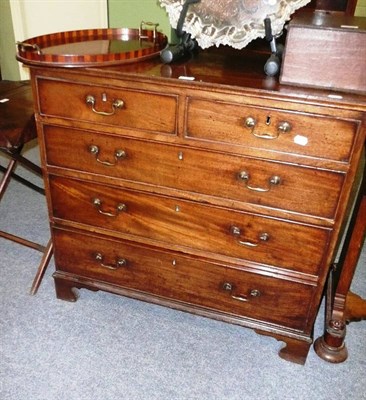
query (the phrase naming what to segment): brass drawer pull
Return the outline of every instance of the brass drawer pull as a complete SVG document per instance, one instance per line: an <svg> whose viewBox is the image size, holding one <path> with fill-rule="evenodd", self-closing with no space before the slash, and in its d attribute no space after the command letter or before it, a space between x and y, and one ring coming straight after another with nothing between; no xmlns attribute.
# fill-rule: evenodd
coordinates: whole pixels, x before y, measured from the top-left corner
<svg viewBox="0 0 366 400"><path fill-rule="evenodd" d="M115 265L109 264L104 264L103 261L104 256L99 252L95 254L95 260L99 262L100 262L99 265L104 268L106 268L112 270L116 270L122 267L128 266L127 265L127 260L123 258L121 258L117 259Z"/></svg>
<svg viewBox="0 0 366 400"><path fill-rule="evenodd" d="M126 152L123 150L117 149L119 150L115 150L114 156L115 160L116 161L112 163L112 162L100 160L98 157L99 151L100 151L98 146L94 145L90 145L89 148L89 152L94 155L95 155L96 161L104 165L109 166L115 166L120 159L122 159L126 158Z"/></svg>
<svg viewBox="0 0 366 400"><path fill-rule="evenodd" d="M247 117L245 120L245 126L248 128L254 128L256 124L256 120L252 117Z"/></svg>
<svg viewBox="0 0 366 400"><path fill-rule="evenodd" d="M95 106L96 102L95 97L91 95L87 95L85 100L87 105L90 105L93 112L99 115L108 116L114 115L115 114L117 109L120 109L124 107L124 101L119 99L113 100L112 107L112 111L110 112L100 111L96 110Z"/></svg>
<svg viewBox="0 0 366 400"><path fill-rule="evenodd" d="M278 125L278 131L281 133L288 133L292 130L292 126L289 122L283 121L281 121Z"/></svg>
<svg viewBox="0 0 366 400"><path fill-rule="evenodd" d="M243 302L247 302L254 298L261 296L261 292L257 289L253 289L249 290L247 295L236 295L232 294L231 297L232 299L237 300ZM231 284L233 283L225 282L222 287L225 291L232 292L234 289L235 285Z"/></svg>
<svg viewBox="0 0 366 400"><path fill-rule="evenodd" d="M116 207L116 213L112 213L104 211L101 209L102 205L102 201L98 198L94 198L92 201L94 206L96 207L99 213L105 215L105 216L114 217L118 216L120 212L125 212L127 209L126 205L122 203L119 203Z"/></svg>
<svg viewBox="0 0 366 400"><path fill-rule="evenodd" d="M245 241L237 239L237 243L243 246L250 247L257 247L263 242L269 241L270 237L268 233L264 232L263 232L259 234L259 241L257 242ZM233 236L238 237L241 235L241 230L239 227L235 226L231 226L230 231L230 232Z"/></svg>
<svg viewBox="0 0 366 400"><path fill-rule="evenodd" d="M258 138L263 139L267 139L271 140L276 139L279 137L280 133L287 133L291 131L292 130L292 126L289 122L285 121L281 121L277 126L277 131L275 134L271 134L266 132L259 133L255 131L255 127L257 123L257 121L252 117L247 117L245 120L245 126L251 130L252 135ZM271 122L271 117L267 117L266 125L270 126Z"/></svg>
<svg viewBox="0 0 366 400"><path fill-rule="evenodd" d="M261 139L267 139L271 140L276 139L279 137L279 131L274 135L265 132L259 133L254 132L256 131L252 131L253 136L254 136Z"/></svg>
<svg viewBox="0 0 366 400"><path fill-rule="evenodd" d="M276 186L274 185L278 185L281 183L281 179L279 176L275 175L269 178L269 185L267 188L259 187L255 187L250 185L249 182L250 177L249 173L245 171L241 171L238 175L238 178L245 183L245 187L249 190L259 192L267 192L271 190L271 185Z"/></svg>

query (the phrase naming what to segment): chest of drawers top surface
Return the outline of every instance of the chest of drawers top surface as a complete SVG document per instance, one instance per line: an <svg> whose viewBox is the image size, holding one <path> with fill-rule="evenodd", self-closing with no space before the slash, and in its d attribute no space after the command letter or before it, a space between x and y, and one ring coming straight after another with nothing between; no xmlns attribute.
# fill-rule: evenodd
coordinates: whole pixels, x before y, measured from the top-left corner
<svg viewBox="0 0 366 400"><path fill-rule="evenodd" d="M316 89L280 84L277 78L267 77L262 70L269 55L262 51L236 50L222 47L218 49L210 49L200 52L189 59L168 65L162 64L158 58L146 61L118 66L109 66L97 68L41 68L41 70L49 70L51 75L57 72L66 71L71 74L77 74L81 71L85 74L96 76L110 80L123 78L130 80L131 84L137 80L153 81L162 84L167 87L171 85L185 86L201 90L205 89L213 92L220 91L254 94L263 98L286 99L292 101L313 104L327 103L335 107L339 104L347 104L354 108L366 109L366 96L361 94L346 92L340 92L324 89ZM37 66L31 69L37 70Z"/></svg>

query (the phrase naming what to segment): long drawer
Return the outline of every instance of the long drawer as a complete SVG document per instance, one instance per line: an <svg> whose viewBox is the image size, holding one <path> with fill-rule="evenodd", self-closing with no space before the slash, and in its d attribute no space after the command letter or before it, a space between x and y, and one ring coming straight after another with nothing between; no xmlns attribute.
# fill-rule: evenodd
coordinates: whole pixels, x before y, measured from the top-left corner
<svg viewBox="0 0 366 400"><path fill-rule="evenodd" d="M41 115L53 116L109 125L165 134L176 134L176 126L177 96L144 91L130 90L104 86L92 85L39 78L37 82L39 94L38 100Z"/></svg>
<svg viewBox="0 0 366 400"><path fill-rule="evenodd" d="M279 109L220 102L193 98L188 98L187 113L186 136L198 140L203 140L207 143L211 142L230 143L236 146L266 149L270 151L291 153L343 162L349 161L356 134L360 126L360 121L343 118L337 118L320 115L286 111Z"/></svg>
<svg viewBox="0 0 366 400"><path fill-rule="evenodd" d="M317 275L323 259L323 255L327 248L330 231L326 229L283 221L201 204L168 197L149 194L66 178L50 176L50 187L54 218L123 233L132 237L139 237L146 241L158 242L165 247L172 245L186 250L197 250L210 253L214 257L219 254L229 257L244 259L310 274Z"/></svg>
<svg viewBox="0 0 366 400"><path fill-rule="evenodd" d="M232 200L319 217L334 218L345 175L340 173L251 158L201 150L149 141L143 141L122 137L55 126L45 125L43 129L44 133L48 165L57 166L95 174L106 175L126 180L171 188L218 197L222 199Z"/></svg>
<svg viewBox="0 0 366 400"><path fill-rule="evenodd" d="M202 307L283 326L302 331L306 325L309 308L315 287L246 272L228 266L204 262L170 252L154 250L125 242L102 239L94 236L54 229L53 234L57 270L74 274L107 283Z"/></svg>

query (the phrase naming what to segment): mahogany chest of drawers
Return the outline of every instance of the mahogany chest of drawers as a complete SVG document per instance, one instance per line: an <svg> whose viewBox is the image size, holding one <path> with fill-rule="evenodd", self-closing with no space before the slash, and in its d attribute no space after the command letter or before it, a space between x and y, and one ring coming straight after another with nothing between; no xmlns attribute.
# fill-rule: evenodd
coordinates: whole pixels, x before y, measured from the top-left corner
<svg viewBox="0 0 366 400"><path fill-rule="evenodd" d="M196 58L177 65L163 66L156 60L116 67L68 69L64 68L32 67L31 71L41 152L55 255L56 270L54 277L58 299L76 301L75 287L101 290L163 305L251 328L285 342L280 354L283 358L304 364L312 339L312 331L330 267L333 262L359 169L363 158L362 150L365 137L366 97L282 86L260 74L262 58L255 68L245 54L204 51Z"/></svg>

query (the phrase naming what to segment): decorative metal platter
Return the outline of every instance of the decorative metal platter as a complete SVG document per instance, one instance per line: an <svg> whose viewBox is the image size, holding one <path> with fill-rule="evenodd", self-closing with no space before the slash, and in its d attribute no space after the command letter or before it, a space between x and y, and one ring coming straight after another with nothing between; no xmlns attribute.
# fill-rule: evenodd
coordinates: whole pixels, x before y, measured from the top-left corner
<svg viewBox="0 0 366 400"><path fill-rule="evenodd" d="M268 17L271 21L273 35L278 36L282 32L285 22L289 20L292 13L298 9L306 5L310 0L201 0L189 6L183 29L193 37L203 49L211 46L228 45L238 49L244 48L248 43L257 38L261 38L265 37L264 19ZM176 27L182 10L186 0L159 0L161 6L166 8L172 27Z"/></svg>
<svg viewBox="0 0 366 400"><path fill-rule="evenodd" d="M17 43L17 60L25 64L34 65L44 65L66 67L79 67L113 65L135 62L159 56L160 52L167 44L167 37L162 33L157 31L157 24L147 23L142 22L139 29L120 28L110 29L94 29L63 32L45 35L25 40L27 41ZM152 25L154 29L142 29L146 25Z"/></svg>

